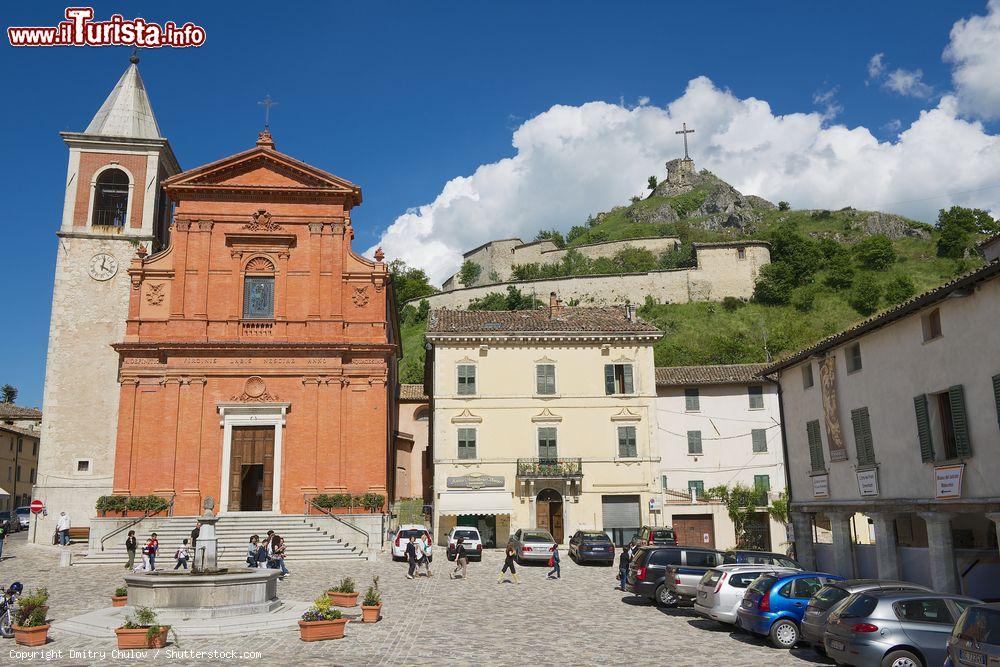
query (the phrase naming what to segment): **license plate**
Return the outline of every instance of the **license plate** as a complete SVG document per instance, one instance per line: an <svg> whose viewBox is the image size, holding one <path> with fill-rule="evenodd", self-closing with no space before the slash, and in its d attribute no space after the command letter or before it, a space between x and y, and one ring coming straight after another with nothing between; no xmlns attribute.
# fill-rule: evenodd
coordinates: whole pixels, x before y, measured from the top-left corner
<svg viewBox="0 0 1000 667"><path fill-rule="evenodd" d="M845 650L845 643L839 640L831 639L829 641L830 647L836 650L841 651Z"/></svg>
<svg viewBox="0 0 1000 667"><path fill-rule="evenodd" d="M959 661L964 664L971 665L986 665L986 656L983 654L970 651L963 649L959 649Z"/></svg>

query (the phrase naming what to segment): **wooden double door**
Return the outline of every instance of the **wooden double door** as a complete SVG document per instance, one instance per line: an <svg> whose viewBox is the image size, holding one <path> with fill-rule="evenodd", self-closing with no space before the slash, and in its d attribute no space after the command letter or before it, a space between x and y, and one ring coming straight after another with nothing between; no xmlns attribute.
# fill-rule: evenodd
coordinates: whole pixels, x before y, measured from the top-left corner
<svg viewBox="0 0 1000 667"><path fill-rule="evenodd" d="M273 507L275 426L233 426L231 436L231 452L229 464L229 488L228 511L269 511Z"/></svg>
<svg viewBox="0 0 1000 667"><path fill-rule="evenodd" d="M544 489L538 496L536 500L536 528L549 531L557 543L562 543L564 536L563 497L553 489Z"/></svg>

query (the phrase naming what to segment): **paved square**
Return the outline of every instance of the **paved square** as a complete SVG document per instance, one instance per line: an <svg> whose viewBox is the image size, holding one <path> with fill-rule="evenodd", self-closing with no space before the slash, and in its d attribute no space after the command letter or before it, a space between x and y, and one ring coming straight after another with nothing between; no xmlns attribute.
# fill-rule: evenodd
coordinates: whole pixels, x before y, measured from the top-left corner
<svg viewBox="0 0 1000 667"><path fill-rule="evenodd" d="M754 666L807 665L821 662L813 652L802 647L790 652L770 648L759 640L698 618L690 609L663 610L615 590L616 567L579 566L564 556L562 580L546 581L546 566L518 567L522 584L496 584L502 554L488 551L482 563L470 563L468 580L448 580L451 565L440 555L432 566L434 577L405 580L405 564L388 561L337 563L291 563L292 575L279 583L279 597L310 601L345 574L354 577L362 592L376 574L383 594L383 621L376 624L349 623L344 640L309 643L300 642L297 631L227 637L221 640L179 638L180 644L146 658L176 664L234 664L259 658L243 652L256 652L270 664L321 665L527 665L701 665ZM109 596L121 581L122 570L111 566L81 565L60 569L55 548L25 546L23 533L7 539L0 568L0 583L20 580L28 589L45 585L50 590L50 618L57 620L110 605ZM99 663L101 658L69 651L104 651L106 662L135 662L137 655L127 659L114 656L115 638L96 640L53 631L46 651L63 653L51 655L51 664L86 665ZM0 664L27 664L27 658L9 653L21 649L41 663L42 650L17 647L12 640L1 640ZM213 657L175 657L168 651L217 651L236 655Z"/></svg>

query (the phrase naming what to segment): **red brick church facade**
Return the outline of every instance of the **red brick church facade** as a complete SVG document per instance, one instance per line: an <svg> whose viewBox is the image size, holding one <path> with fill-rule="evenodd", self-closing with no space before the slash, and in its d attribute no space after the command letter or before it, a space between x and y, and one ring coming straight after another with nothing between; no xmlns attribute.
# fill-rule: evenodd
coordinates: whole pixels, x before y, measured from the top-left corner
<svg viewBox="0 0 1000 667"><path fill-rule="evenodd" d="M114 494L173 496L175 515L198 515L205 497L213 496L218 511L302 513L309 498L321 493L386 493L392 488L391 437L395 429L395 392L399 339L389 273L379 252L374 263L352 252L351 209L362 202L359 186L278 152L266 130L252 149L166 179L164 188L176 207L168 248L148 257L142 247L128 270L132 287L124 342L119 343L121 389L113 487Z"/></svg>

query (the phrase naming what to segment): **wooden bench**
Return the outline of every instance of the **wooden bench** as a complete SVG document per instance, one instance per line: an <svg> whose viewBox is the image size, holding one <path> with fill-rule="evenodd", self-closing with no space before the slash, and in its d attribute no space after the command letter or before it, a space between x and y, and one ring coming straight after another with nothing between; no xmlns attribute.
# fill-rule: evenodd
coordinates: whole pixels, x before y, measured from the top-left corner
<svg viewBox="0 0 1000 667"><path fill-rule="evenodd" d="M90 527L72 527L68 529L70 543L83 542L89 542Z"/></svg>

